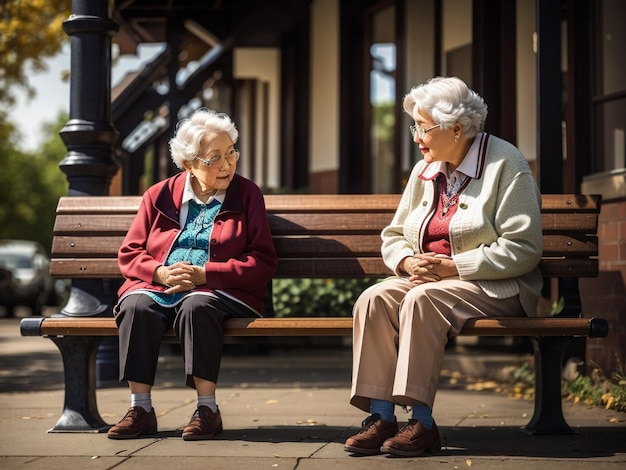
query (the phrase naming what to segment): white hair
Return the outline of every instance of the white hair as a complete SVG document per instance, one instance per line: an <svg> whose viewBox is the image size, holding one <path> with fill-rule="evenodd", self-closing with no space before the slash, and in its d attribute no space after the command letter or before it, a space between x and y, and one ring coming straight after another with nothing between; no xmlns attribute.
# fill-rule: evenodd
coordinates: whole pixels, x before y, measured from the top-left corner
<svg viewBox="0 0 626 470"><path fill-rule="evenodd" d="M234 144L237 142L239 133L235 125L229 116L224 113L218 113L212 110L202 108L196 111L189 117L180 121L177 125L175 136L169 142L169 146L172 160L179 169L183 169L183 161L191 161L203 153L202 147L206 134L213 133L223 132L227 133Z"/></svg>
<svg viewBox="0 0 626 470"><path fill-rule="evenodd" d="M462 133L468 137L473 137L479 132L483 130L487 114L487 106L482 97L472 90L460 79L456 77L435 77L423 84L415 87L403 98L403 110L414 119L419 118L418 110L430 115L435 123L440 125L442 129L450 129L457 121L462 127Z"/></svg>

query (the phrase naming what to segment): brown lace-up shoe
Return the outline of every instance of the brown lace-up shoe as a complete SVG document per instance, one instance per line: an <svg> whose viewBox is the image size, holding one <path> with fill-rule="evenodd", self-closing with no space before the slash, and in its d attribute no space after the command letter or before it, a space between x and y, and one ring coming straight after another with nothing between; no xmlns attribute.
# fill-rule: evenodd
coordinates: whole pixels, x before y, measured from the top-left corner
<svg viewBox="0 0 626 470"><path fill-rule="evenodd" d="M190 422L184 429L182 434L183 440L190 441L201 440L205 440L209 439L223 431L221 416L219 409L215 413L208 406L199 406L195 412Z"/></svg>
<svg viewBox="0 0 626 470"><path fill-rule="evenodd" d="M124 417L115 425L109 429L107 436L111 439L131 439L139 437L143 435L155 434L157 431L157 422L155 413L153 408L150 412L146 412L141 406L134 406L129 409Z"/></svg>
<svg viewBox="0 0 626 470"><path fill-rule="evenodd" d="M398 432L398 428L397 419L392 422L386 422L381 419L379 414L374 414L363 421L361 430L355 435L347 439L344 446L345 451L359 454L372 455L380 453L380 449L383 442L394 435Z"/></svg>
<svg viewBox="0 0 626 470"><path fill-rule="evenodd" d="M410 419L408 423L393 437L386 440L382 445L381 452L404 457L411 457L418 456L426 452L438 452L441 448L439 432L435 423L430 430L425 428L422 423L415 419Z"/></svg>

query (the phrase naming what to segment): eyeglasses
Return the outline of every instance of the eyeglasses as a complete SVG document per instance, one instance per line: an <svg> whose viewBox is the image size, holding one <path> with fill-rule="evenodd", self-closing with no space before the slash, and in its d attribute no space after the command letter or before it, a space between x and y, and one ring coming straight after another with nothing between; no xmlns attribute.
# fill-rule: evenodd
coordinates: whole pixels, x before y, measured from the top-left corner
<svg viewBox="0 0 626 470"><path fill-rule="evenodd" d="M410 126L410 130L413 137L418 136L420 140L424 139L425 135L430 131L438 127L440 127L440 124L437 124L427 128L424 128L421 126L414 125Z"/></svg>
<svg viewBox="0 0 626 470"><path fill-rule="evenodd" d="M212 169L217 169L221 168L225 159L231 165L238 161L240 156L240 151L236 149L232 149L227 151L225 155L218 155L214 156L207 160L199 157L194 157Z"/></svg>

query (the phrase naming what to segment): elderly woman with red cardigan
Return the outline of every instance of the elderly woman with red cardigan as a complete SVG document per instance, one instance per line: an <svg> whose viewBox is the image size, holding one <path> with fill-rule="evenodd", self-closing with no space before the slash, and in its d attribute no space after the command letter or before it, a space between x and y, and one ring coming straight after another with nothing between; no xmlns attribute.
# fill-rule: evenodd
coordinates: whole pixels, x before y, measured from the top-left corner
<svg viewBox="0 0 626 470"><path fill-rule="evenodd" d="M130 439L157 433L157 422L151 398L162 335L172 325L181 344L187 384L197 391L197 409L182 433L183 440L208 440L223 430L222 421L215 397L223 343L223 323L226 318L263 316L267 284L277 269L277 258L270 231L262 192L253 182L235 173L239 152L235 147L239 133L228 115L200 109L179 123L175 137L170 142L172 161L183 171L147 189L143 196L138 212L119 251L118 262L125 281L118 291L119 299L114 311L119 332L120 356L120 379L128 382L131 394L131 406L123 419L108 431L108 437L114 439Z"/></svg>

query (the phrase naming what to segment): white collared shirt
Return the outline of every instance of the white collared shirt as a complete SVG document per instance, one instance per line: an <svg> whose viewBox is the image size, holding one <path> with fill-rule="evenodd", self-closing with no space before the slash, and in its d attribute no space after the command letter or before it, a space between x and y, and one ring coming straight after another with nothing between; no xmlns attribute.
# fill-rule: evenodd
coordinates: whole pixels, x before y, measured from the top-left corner
<svg viewBox="0 0 626 470"><path fill-rule="evenodd" d="M215 195L211 196L206 202L200 200L195 193L191 184L191 173L187 171L185 186L182 199L182 203L179 216L179 223L181 227L184 227L188 213L189 201L192 200L199 204L210 204L215 199L222 204L225 198L226 190L222 189L218 190Z"/></svg>
<svg viewBox="0 0 626 470"><path fill-rule="evenodd" d="M481 166L481 155L483 152L483 146L486 135L484 132L480 132L475 138L466 155L462 161L452 174L449 173L448 163L439 161L426 165L419 176L423 180L431 180L437 177L438 173L443 173L446 177L449 184L454 184L455 180L460 184L466 176L475 179L480 176Z"/></svg>

